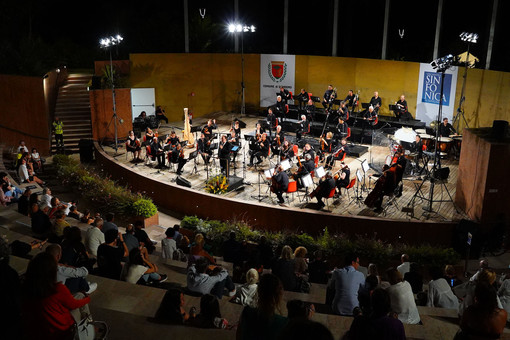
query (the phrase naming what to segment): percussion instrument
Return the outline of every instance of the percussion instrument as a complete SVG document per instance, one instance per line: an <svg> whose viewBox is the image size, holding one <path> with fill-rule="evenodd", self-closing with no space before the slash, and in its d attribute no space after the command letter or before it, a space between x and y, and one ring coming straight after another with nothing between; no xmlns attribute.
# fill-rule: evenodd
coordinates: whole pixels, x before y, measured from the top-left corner
<svg viewBox="0 0 510 340"><path fill-rule="evenodd" d="M462 135L451 135L450 138L452 138L453 142L454 143L452 143L455 148L455 155L456 157L460 156L461 147L462 143Z"/></svg>
<svg viewBox="0 0 510 340"><path fill-rule="evenodd" d="M434 144L435 140L433 136L428 134L421 134L419 135L421 139L423 144L425 145L427 150L431 150L434 146Z"/></svg>
<svg viewBox="0 0 510 340"><path fill-rule="evenodd" d="M398 129L394 134L395 139L406 142L411 143L415 142L415 138L417 134L412 128L403 128L405 127Z"/></svg>
<svg viewBox="0 0 510 340"><path fill-rule="evenodd" d="M440 150L440 154L442 157L448 155L450 150L453 139L448 137L438 137L437 141L438 143L438 149Z"/></svg>
<svg viewBox="0 0 510 340"><path fill-rule="evenodd" d="M422 134L426 134L426 132L427 134L426 129L416 129L415 132L420 135Z"/></svg>

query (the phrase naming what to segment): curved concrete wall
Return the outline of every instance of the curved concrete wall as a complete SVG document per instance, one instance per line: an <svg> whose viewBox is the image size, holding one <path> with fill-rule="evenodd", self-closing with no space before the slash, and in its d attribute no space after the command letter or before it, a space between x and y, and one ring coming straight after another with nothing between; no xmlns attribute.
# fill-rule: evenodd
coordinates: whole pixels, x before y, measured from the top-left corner
<svg viewBox="0 0 510 340"><path fill-rule="evenodd" d="M376 233L377 237L383 240L415 244L427 242L434 244L450 245L452 240L456 225L455 223L440 223L383 219L366 217L339 215L307 209L292 209L261 203L233 199L196 190L170 183L168 178L164 181L147 177L137 172L136 168L132 168L118 162L112 157L108 155L95 143L96 150L95 154L97 163L116 180L131 187L133 191L145 192L157 205L183 215L195 215L201 218L208 219L226 220L241 219L248 222L255 228L275 231L285 229L295 232L304 232L314 235L319 234L326 226L330 232L345 233L352 236L357 234L372 236Z"/></svg>

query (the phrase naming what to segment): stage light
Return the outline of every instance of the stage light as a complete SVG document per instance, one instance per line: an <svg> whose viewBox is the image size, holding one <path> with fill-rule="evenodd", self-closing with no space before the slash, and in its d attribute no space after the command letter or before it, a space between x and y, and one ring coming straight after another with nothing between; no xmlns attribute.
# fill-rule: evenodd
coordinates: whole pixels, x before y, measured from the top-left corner
<svg viewBox="0 0 510 340"><path fill-rule="evenodd" d="M475 33L462 32L459 37L462 39L460 40L470 43L477 43L478 35L479 34Z"/></svg>
<svg viewBox="0 0 510 340"><path fill-rule="evenodd" d="M228 26L228 30L230 33L234 33L236 28L237 27L233 24L229 24Z"/></svg>
<svg viewBox="0 0 510 340"><path fill-rule="evenodd" d="M243 30L243 26L241 24L237 24L236 26L236 30L234 31L238 32L242 32Z"/></svg>
<svg viewBox="0 0 510 340"><path fill-rule="evenodd" d="M112 46L118 45L119 44L123 41L123 37L119 35L114 36L116 37L112 36L100 39L100 47L102 48L106 48Z"/></svg>
<svg viewBox="0 0 510 340"><path fill-rule="evenodd" d="M433 60L430 64L431 65L433 69L437 69L438 73L446 70L451 66L455 59L452 54Z"/></svg>

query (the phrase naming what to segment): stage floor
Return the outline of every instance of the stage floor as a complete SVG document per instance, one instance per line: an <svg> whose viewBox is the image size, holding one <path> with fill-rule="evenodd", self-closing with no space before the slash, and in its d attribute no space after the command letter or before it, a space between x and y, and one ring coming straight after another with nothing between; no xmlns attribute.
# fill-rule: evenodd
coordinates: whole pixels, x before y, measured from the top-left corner
<svg viewBox="0 0 510 340"><path fill-rule="evenodd" d="M357 158L346 156L345 161L351 172L351 179L355 177L358 169L363 174L361 163L366 160L372 167L367 171L362 183L357 183L349 192L349 197L342 188L342 195L337 199L328 199L328 205L322 210L337 214L406 220L457 221L468 217L460 209L455 207L451 199L455 198L458 168L458 162L453 156L441 160L441 165L450 169L449 177L445 183L434 182L431 212L430 207L431 182L409 174L404 177L402 196L398 198L381 213L376 213L364 204L364 200L373 187L377 178L369 176L376 173L375 169L381 169L390 153L390 146L384 145L365 145L370 150ZM230 174L242 179L242 184L235 190L225 193L224 197L277 205L277 198L270 190L270 181L265 178L263 171L272 168L276 165L277 157L266 159L256 168L247 166L249 162L248 143L243 138L242 147L238 154L235 167L231 169ZM149 177L175 182L177 177L174 169L156 170L157 161L151 165L131 163L132 154L126 155L122 138L119 142L120 147L117 152L110 146L104 146L104 150L118 161ZM196 163L191 160L185 165L181 177L189 181L193 189L204 191L206 179L220 173L219 161L217 159L206 169L201 157L197 157L197 173L192 172ZM300 190L286 197L285 206L291 209L318 209L317 199L307 199L306 190ZM203 126L209 118L215 118L218 127L214 133L228 133L233 117L230 113L218 113L193 119L194 126ZM159 136L165 136L174 129L182 140L183 122L170 122L159 127ZM246 124L246 128L242 130L242 134L253 131L260 116L237 116ZM185 148L186 159L196 148ZM297 166L295 161L290 171L295 173ZM337 160L333 172L337 171L340 164ZM402 208L409 208L410 212L402 212ZM195 133L195 139L199 138L201 134ZM383 207L389 198L385 197ZM142 149L142 159L146 153ZM318 178L314 178L316 186ZM303 153L300 147L299 154ZM314 189L309 188L308 193Z"/></svg>

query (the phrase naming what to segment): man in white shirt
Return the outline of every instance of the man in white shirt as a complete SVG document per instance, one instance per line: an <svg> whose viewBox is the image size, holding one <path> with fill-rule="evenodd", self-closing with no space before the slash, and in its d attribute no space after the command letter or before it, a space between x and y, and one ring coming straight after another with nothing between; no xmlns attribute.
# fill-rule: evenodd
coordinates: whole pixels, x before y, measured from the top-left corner
<svg viewBox="0 0 510 340"><path fill-rule="evenodd" d="M401 259L402 264L397 267L397 270L401 273L402 277L408 272L410 271L410 267L409 256L408 254L402 254Z"/></svg>
<svg viewBox="0 0 510 340"><path fill-rule="evenodd" d="M52 208L51 203L51 199L53 198L51 190L49 187L44 187L43 190L43 195L42 195L40 200L40 204L46 204L50 209Z"/></svg>
<svg viewBox="0 0 510 340"><path fill-rule="evenodd" d="M86 236L86 245L89 253L95 257L97 257L97 252L98 248L101 244L105 243L105 237L102 231L103 221L101 217L96 217L95 221L87 231Z"/></svg>

